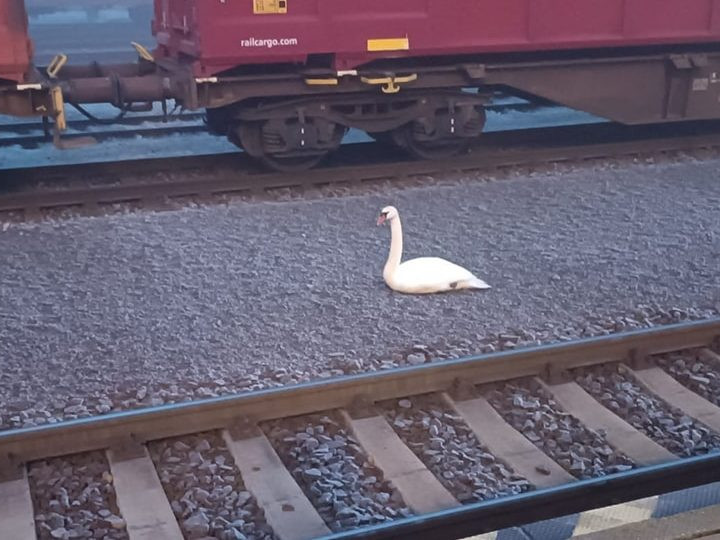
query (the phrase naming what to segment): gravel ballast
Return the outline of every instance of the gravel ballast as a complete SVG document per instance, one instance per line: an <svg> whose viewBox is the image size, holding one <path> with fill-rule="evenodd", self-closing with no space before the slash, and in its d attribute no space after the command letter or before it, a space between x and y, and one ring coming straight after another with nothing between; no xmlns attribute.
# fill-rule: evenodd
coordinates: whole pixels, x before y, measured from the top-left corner
<svg viewBox="0 0 720 540"><path fill-rule="evenodd" d="M485 183L480 181L394 191L384 187L374 194L284 203L235 203L231 205L0 227L0 306L2 357L0 376L0 428L26 426L132 408L428 361L715 315L720 305L718 286L720 184L717 180L718 160L700 162L577 169ZM378 210L389 203L399 207L405 234L406 257L438 255L471 269L494 287L489 291L405 297L388 290L380 277L389 246L389 230L374 226Z"/></svg>
<svg viewBox="0 0 720 540"><path fill-rule="evenodd" d="M411 515L410 509L406 507L399 492L384 480L382 472L370 462L356 440L348 432L342 420L336 413L312 415L264 423L263 429L277 451L285 465L331 530L335 532L354 527L374 524Z"/></svg>
<svg viewBox="0 0 720 540"><path fill-rule="evenodd" d="M535 379L523 379L484 388L483 392L490 403L503 417L506 421L571 474L580 479L591 478L628 470L634 467L634 463L626 456L612 447L602 435L586 427L576 418L562 409L559 405Z"/></svg>
<svg viewBox="0 0 720 540"><path fill-rule="evenodd" d="M576 376L576 381L606 407L660 445L677 455L686 457L703 454L720 448L720 437L701 423L694 420L679 410L672 407L655 396L636 381L620 363L589 369Z"/></svg>
<svg viewBox="0 0 720 540"><path fill-rule="evenodd" d="M41 540L99 539L116 540L125 540L129 538L126 528L126 523L120 514L116 501L112 474L103 453L94 451L93 453L41 461L30 464L28 474L33 502L37 536Z"/></svg>
<svg viewBox="0 0 720 540"><path fill-rule="evenodd" d="M698 354L690 354L686 352L680 352L654 357L655 361L667 372L682 384L692 391L698 394L715 405L720 406L720 361L709 361L703 358Z"/></svg>
<svg viewBox="0 0 720 540"><path fill-rule="evenodd" d="M234 460L221 436L215 432L194 435L149 444L151 455L173 511L186 539L215 538L219 540L276 540L274 535L255 499L246 489L239 472L234 465Z"/></svg>
<svg viewBox="0 0 720 540"><path fill-rule="evenodd" d="M531 484L482 446L466 423L436 395L425 395L384 402L379 405L389 423L407 445L449 491L462 503L471 503L498 497L517 494L531 489Z"/></svg>

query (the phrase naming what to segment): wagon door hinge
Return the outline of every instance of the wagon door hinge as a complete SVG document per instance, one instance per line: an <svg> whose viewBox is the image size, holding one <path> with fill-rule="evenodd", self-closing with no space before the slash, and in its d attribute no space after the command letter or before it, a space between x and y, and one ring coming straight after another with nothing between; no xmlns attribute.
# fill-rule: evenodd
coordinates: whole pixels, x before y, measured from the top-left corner
<svg viewBox="0 0 720 540"><path fill-rule="evenodd" d="M374 78L361 76L361 81L366 84L373 85L381 85L381 89L383 93L390 94L398 93L402 89L400 85L412 82L418 79L417 74L410 74L412 75L400 76L394 76L394 75L383 77Z"/></svg>

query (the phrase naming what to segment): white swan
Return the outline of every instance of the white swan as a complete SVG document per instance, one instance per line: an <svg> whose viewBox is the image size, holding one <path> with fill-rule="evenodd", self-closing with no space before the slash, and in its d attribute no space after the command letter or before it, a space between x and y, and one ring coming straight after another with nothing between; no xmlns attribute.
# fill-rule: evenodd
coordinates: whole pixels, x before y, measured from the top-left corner
<svg viewBox="0 0 720 540"><path fill-rule="evenodd" d="M386 222L390 222L391 232L391 243L389 255L383 271L383 278L388 287L398 292L410 294L422 294L464 289L490 289L489 285L464 268L441 258L431 257L417 258L401 263L403 244L401 223L397 209L391 205L383 208L377 222L378 226Z"/></svg>

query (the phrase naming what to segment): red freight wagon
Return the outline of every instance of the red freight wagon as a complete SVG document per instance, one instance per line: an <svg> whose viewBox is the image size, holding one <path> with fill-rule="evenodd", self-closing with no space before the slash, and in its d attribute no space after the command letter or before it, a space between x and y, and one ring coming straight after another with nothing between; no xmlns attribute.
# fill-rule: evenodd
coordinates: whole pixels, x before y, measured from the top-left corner
<svg viewBox="0 0 720 540"><path fill-rule="evenodd" d="M155 30L158 42L169 56L196 59L194 70L197 76L208 76L242 64L291 62L304 63L314 55L334 54L334 68L346 71L376 58L432 56L472 53L514 52L708 42L720 40L720 0L256 0L210 1L160 0L156 5Z"/></svg>
<svg viewBox="0 0 720 540"><path fill-rule="evenodd" d="M486 95L495 88L525 96L536 96L623 123L634 124L720 117L720 0L156 0L154 27L161 66L189 68L196 81L186 103L190 108L206 106L210 129L227 134L248 152L278 167L304 161L308 164L337 146L346 128L360 129L422 157L446 156L465 147L484 128ZM479 90L473 96L462 90L471 87Z"/></svg>
<svg viewBox="0 0 720 540"><path fill-rule="evenodd" d="M383 143L395 145L420 158L447 157L464 150L484 129L486 104L495 90L531 98L537 97L626 124L658 123L720 118L720 0L155 0L153 29L158 45L152 53L135 44L142 59L133 64L102 66L65 65L63 56L47 70L28 68L29 46L21 0L0 0L0 78L16 81L28 70L27 85L0 84L0 113L54 116L58 132L62 127L64 103L111 103L123 110L146 108L149 101L172 99L189 110L206 109L208 129L227 136L249 154L280 170L310 167L339 146L348 128L361 129Z"/></svg>
<svg viewBox="0 0 720 540"><path fill-rule="evenodd" d="M29 69L32 52L32 47L27 28L27 19L22 0L7 0L0 3L0 79L15 81L21 81Z"/></svg>

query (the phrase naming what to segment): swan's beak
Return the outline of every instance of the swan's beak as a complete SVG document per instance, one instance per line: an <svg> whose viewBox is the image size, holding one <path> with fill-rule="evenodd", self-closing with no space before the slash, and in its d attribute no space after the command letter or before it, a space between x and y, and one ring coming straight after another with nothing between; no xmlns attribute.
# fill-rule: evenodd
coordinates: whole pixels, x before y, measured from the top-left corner
<svg viewBox="0 0 720 540"><path fill-rule="evenodd" d="M377 226L383 225L386 220L386 215L382 214L378 217L377 222Z"/></svg>

